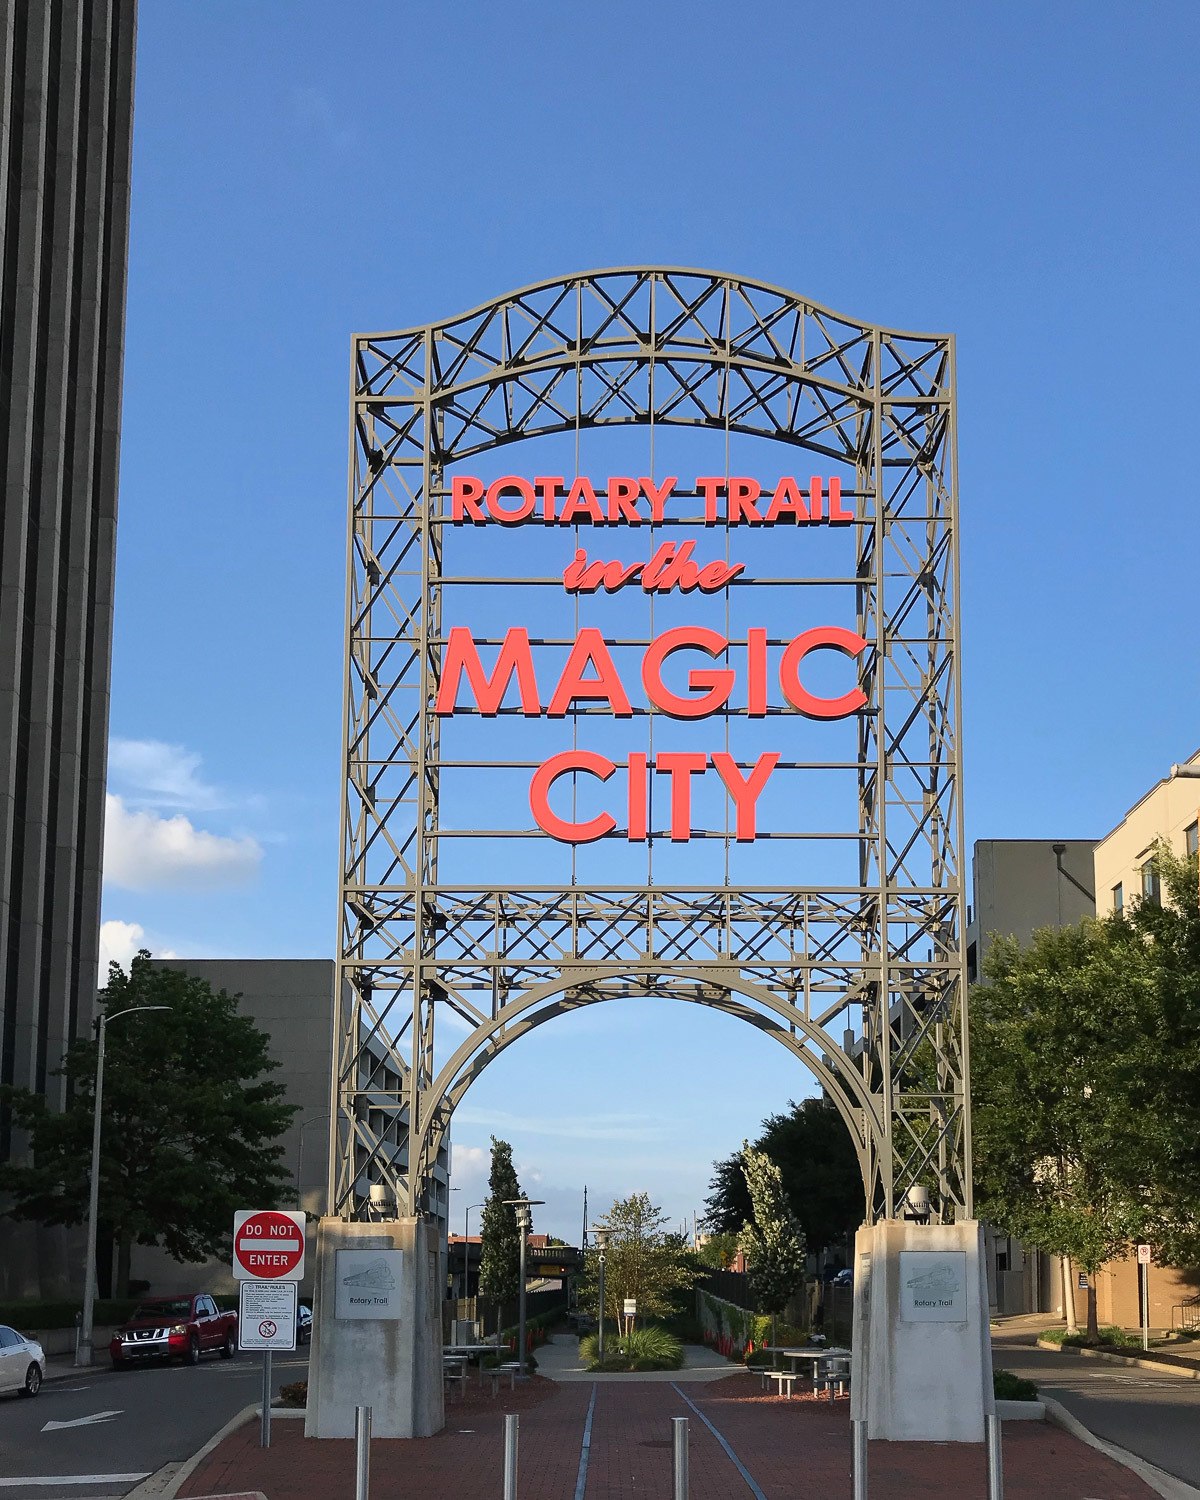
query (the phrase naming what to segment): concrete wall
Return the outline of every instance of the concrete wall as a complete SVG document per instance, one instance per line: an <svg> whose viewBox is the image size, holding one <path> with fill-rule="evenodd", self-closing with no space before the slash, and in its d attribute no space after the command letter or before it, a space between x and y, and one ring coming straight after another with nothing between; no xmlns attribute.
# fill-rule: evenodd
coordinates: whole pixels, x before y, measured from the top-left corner
<svg viewBox="0 0 1200 1500"><path fill-rule="evenodd" d="M1163 839L1179 855L1186 853L1186 830L1200 821L1200 778L1167 775L1139 799L1117 826L1097 844L1094 857L1098 909L1105 914L1115 909L1114 887L1121 885L1124 905L1142 894L1142 868L1151 857L1156 840ZM1185 764L1200 771L1200 754L1199 750Z"/></svg>
<svg viewBox="0 0 1200 1500"><path fill-rule="evenodd" d="M301 1207L319 1217L325 1210L330 1123L329 1102L332 1061L332 1005L335 964L326 959L177 959L168 964L240 997L239 1010L270 1036L270 1054L281 1065L273 1077L287 1088L287 1102L300 1107L283 1139L283 1164L291 1179L278 1204L245 1207ZM229 1265L223 1262L179 1264L161 1250L136 1247L132 1258L132 1276L150 1281L153 1293L169 1293L205 1289L220 1292L236 1290ZM301 1295L311 1293L314 1273L310 1256ZM298 1194L294 1180L298 1167L300 1171Z"/></svg>
<svg viewBox="0 0 1200 1500"><path fill-rule="evenodd" d="M136 0L45 0L0 5L0 218L7 242L0 266L0 321L6 352L0 363L0 449L5 461L0 539L0 1083L34 1088L60 1107L64 1082L52 1076L68 1043L90 1025L97 970L127 253ZM70 1280L75 1261L63 1236L0 1220L0 1296L61 1295ZM27 1146L0 1109L0 1161L20 1158Z"/></svg>
<svg viewBox="0 0 1200 1500"><path fill-rule="evenodd" d="M994 937L1011 936L1026 944L1038 928L1073 924L1094 913L1093 840L1042 839L1038 840L977 840L973 852L973 899L968 934L968 976L971 982L985 982L983 970ZM1052 1312L1061 1302L1061 1282L1052 1275L1049 1257L1025 1248L1020 1241L985 1225L985 1256L989 1301L993 1314L1001 1316L1038 1311Z"/></svg>
<svg viewBox="0 0 1200 1500"><path fill-rule="evenodd" d="M982 979L987 953L994 935L1013 936L1025 944L1040 927L1070 925L1095 912L1093 858L1094 840L1043 839L1039 840L979 840L973 847L973 894L971 918L968 929L968 971L972 983ZM1062 843L1061 873L1054 847Z"/></svg>

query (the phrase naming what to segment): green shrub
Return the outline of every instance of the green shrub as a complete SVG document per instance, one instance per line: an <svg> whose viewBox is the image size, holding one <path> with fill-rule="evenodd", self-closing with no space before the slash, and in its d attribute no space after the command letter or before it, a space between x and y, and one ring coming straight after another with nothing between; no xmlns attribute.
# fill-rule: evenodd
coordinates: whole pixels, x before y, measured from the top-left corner
<svg viewBox="0 0 1200 1500"><path fill-rule="evenodd" d="M304 1408L307 1404L307 1397L308 1381L299 1381L293 1383L282 1385L280 1389L281 1404L285 1407L294 1408Z"/></svg>
<svg viewBox="0 0 1200 1500"><path fill-rule="evenodd" d="M994 1395L997 1400L1033 1401L1037 1399L1037 1387L1034 1382L1017 1376L1011 1372L1001 1369L994 1369L993 1376Z"/></svg>
<svg viewBox="0 0 1200 1500"><path fill-rule="evenodd" d="M683 1365L683 1349L678 1339L658 1324L633 1328L629 1334L606 1333L604 1363L598 1361L598 1338L594 1333L580 1340L580 1355L589 1370L628 1371L677 1370Z"/></svg>
<svg viewBox="0 0 1200 1500"><path fill-rule="evenodd" d="M1044 1331L1038 1336L1042 1341L1070 1347L1087 1346L1089 1342L1086 1329L1082 1329L1074 1334L1068 1334L1066 1327L1055 1327ZM1138 1347L1141 1341L1115 1325L1107 1325L1099 1328L1099 1344L1115 1347Z"/></svg>

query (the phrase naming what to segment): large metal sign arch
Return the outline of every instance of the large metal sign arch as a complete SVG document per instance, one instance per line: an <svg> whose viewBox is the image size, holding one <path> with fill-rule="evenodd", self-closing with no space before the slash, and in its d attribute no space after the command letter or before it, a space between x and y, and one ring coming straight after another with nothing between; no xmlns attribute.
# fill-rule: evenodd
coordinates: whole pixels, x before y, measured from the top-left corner
<svg viewBox="0 0 1200 1500"><path fill-rule="evenodd" d="M412 1140L413 1160L422 1163L423 1176L428 1177L455 1107L486 1067L510 1046L541 1025L582 1007L622 998L683 1001L706 1006L753 1025L783 1046L814 1075L838 1110L851 1137L863 1177L865 1198L873 1182L873 1144L881 1135L875 1105L855 1061L818 1028L768 991L749 984L732 965L718 976L714 966L699 965L692 975L682 964L663 975L641 972L623 976L606 968L575 973L570 981L540 986L507 1003L500 1014L471 1033L443 1066L430 1089L435 1102ZM833 1055L813 1051L814 1046L833 1047Z"/></svg>
<svg viewBox="0 0 1200 1500"><path fill-rule="evenodd" d="M865 1172L868 1218L892 1218L910 1187L927 1186L937 1219L970 1216L970 1141L964 984L954 367L952 339L866 325L772 286L710 272L640 266L539 283L442 323L355 339L352 384L345 758L331 1213L364 1218L374 1182L389 1184L402 1215L425 1211L435 1157L457 1098L490 1060L540 1022L621 992L699 1000L775 1034L806 1060L851 1127ZM698 750L693 731L703 717L725 748ZM705 665L671 687L671 658ZM643 695L622 668L639 653Z"/></svg>

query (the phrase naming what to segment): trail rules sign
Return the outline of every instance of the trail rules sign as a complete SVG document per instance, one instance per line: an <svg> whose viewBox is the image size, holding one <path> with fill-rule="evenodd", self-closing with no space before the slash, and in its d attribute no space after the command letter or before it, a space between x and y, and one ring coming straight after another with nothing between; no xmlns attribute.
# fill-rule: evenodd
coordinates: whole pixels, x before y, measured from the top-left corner
<svg viewBox="0 0 1200 1500"><path fill-rule="evenodd" d="M243 1210L235 1213L233 1241L233 1276L237 1281L276 1280L299 1281L303 1278L305 1254L305 1218L302 1212L267 1210Z"/></svg>

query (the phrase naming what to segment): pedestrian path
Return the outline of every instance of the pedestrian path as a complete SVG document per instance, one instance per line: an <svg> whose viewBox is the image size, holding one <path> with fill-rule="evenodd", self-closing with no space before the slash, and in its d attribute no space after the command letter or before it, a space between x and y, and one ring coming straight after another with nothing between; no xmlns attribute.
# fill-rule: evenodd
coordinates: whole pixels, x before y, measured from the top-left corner
<svg viewBox="0 0 1200 1500"><path fill-rule="evenodd" d="M683 1382L679 1373L666 1382L634 1376L592 1381L534 1379L496 1397L475 1385L448 1406L446 1431L434 1438L410 1441L376 1440L371 1453L371 1500L410 1500L413 1495L495 1500L502 1487L503 1419L507 1411L520 1415L518 1500L640 1500L672 1493L672 1417L689 1419L691 1500L797 1500L798 1496L851 1500L849 1402L767 1396L744 1374L713 1381ZM223 1441L178 1491L184 1497L232 1496L258 1490L269 1500L314 1500L353 1493L354 1446L351 1440L305 1441L300 1422L277 1423L270 1450L259 1449L257 1424L248 1423ZM1056 1427L1025 1421L1004 1429L1006 1500L1155 1500L1155 1491L1115 1461ZM871 1500L947 1500L988 1493L983 1445L873 1444L869 1445Z"/></svg>

